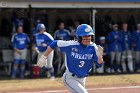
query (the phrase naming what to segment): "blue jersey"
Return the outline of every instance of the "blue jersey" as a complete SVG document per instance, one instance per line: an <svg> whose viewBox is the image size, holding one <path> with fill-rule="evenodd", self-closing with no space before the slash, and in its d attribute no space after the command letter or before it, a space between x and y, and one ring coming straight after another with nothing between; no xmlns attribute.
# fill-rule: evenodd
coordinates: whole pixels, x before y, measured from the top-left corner
<svg viewBox="0 0 140 93"><path fill-rule="evenodd" d="M38 33L37 29L35 28L32 29L32 34L34 35Z"/></svg>
<svg viewBox="0 0 140 93"><path fill-rule="evenodd" d="M102 46L104 50L103 52L106 54L104 55L109 55L109 49L107 44L100 44L101 48Z"/></svg>
<svg viewBox="0 0 140 93"><path fill-rule="evenodd" d="M140 32L139 31L135 31L132 33L133 37L133 44L137 45L134 47L135 52L136 51L140 51Z"/></svg>
<svg viewBox="0 0 140 93"><path fill-rule="evenodd" d="M132 42L131 38L131 34L128 30L127 32L123 31L121 32L122 34L122 49L123 51L128 50L132 49L131 48L131 42Z"/></svg>
<svg viewBox="0 0 140 93"><path fill-rule="evenodd" d="M24 28L25 22L25 18L21 18L21 19L16 18L14 21L15 28L16 27L20 25L22 25Z"/></svg>
<svg viewBox="0 0 140 93"><path fill-rule="evenodd" d="M66 61L65 66L66 64L66 69L72 73L80 77L84 77L88 75L88 73L92 67L93 66L93 62L97 63L98 66L99 64L97 62L98 59L96 54L94 45L93 43L87 46L85 46L81 44L77 41L67 41L57 40L59 41L55 41L49 46L53 49L55 48L54 45L55 47L55 42L56 42L56 46L58 46L61 50L62 51L66 53Z"/></svg>
<svg viewBox="0 0 140 93"><path fill-rule="evenodd" d="M29 36L28 38L27 34L23 33L15 33L12 38L11 43L12 41L12 47L15 48L19 49L23 49L27 48L27 44L29 43Z"/></svg>
<svg viewBox="0 0 140 93"><path fill-rule="evenodd" d="M45 32L42 34L38 34L40 33L35 34L35 40L36 46L40 52L43 52L47 49L48 45L50 45L50 42L51 44L54 39L53 38L49 33ZM42 46L43 43L47 45L47 46Z"/></svg>
<svg viewBox="0 0 140 93"><path fill-rule="evenodd" d="M54 34L54 39L57 40L70 40L71 39L70 32L68 30L64 29L61 29L57 30Z"/></svg>
<svg viewBox="0 0 140 93"><path fill-rule="evenodd" d="M122 50L122 36L120 32L118 31L114 31L110 32L107 36L107 40L110 53L112 51L113 52L117 52L115 51L121 52ZM118 38L115 38L116 37Z"/></svg>

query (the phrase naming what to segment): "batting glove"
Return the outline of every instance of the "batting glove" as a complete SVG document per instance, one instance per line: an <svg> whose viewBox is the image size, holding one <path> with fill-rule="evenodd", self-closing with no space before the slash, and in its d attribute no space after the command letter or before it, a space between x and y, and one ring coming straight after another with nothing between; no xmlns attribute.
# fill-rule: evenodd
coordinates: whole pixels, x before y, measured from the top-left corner
<svg viewBox="0 0 140 93"><path fill-rule="evenodd" d="M43 55L42 55L40 59L38 60L37 65L38 66L42 68L43 66L47 65L47 57Z"/></svg>
<svg viewBox="0 0 140 93"><path fill-rule="evenodd" d="M40 53L37 47L36 46L35 51L39 54Z"/></svg>
<svg viewBox="0 0 140 93"><path fill-rule="evenodd" d="M103 47L102 47L99 45L97 45L97 47L96 52L97 56L103 56Z"/></svg>

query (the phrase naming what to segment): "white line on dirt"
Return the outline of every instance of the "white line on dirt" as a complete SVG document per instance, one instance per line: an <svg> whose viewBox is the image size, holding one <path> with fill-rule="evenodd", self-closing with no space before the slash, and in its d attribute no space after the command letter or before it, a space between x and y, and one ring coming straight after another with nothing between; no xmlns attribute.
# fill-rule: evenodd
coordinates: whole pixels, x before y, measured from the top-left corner
<svg viewBox="0 0 140 93"><path fill-rule="evenodd" d="M109 90L122 89L133 89L140 88L140 86L127 86L125 87L112 87L98 88L90 88L86 90ZM51 90L47 91L43 91L31 92L15 92L18 93L56 93L67 92L69 90Z"/></svg>

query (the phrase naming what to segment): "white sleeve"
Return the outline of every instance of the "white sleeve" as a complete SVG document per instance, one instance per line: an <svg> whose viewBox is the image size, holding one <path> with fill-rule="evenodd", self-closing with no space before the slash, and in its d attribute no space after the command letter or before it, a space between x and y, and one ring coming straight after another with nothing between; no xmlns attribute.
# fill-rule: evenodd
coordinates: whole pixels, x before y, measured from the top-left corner
<svg viewBox="0 0 140 93"><path fill-rule="evenodd" d="M49 33L45 32L43 33L50 38L51 40L55 40L54 39Z"/></svg>
<svg viewBox="0 0 140 93"><path fill-rule="evenodd" d="M75 41L70 41L58 40L57 45L59 47L66 47L72 45L77 45L79 43Z"/></svg>
<svg viewBox="0 0 140 93"><path fill-rule="evenodd" d="M95 50L98 50L98 48L96 44L94 43L91 44L94 46Z"/></svg>

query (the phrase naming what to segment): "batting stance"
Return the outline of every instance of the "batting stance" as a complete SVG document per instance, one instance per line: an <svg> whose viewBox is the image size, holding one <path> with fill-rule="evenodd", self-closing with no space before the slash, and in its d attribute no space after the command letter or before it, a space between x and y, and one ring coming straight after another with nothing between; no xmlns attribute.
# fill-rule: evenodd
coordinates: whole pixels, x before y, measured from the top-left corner
<svg viewBox="0 0 140 93"><path fill-rule="evenodd" d="M24 78L25 66L27 51L27 46L29 42L29 36L28 38L27 34L23 33L23 27L22 26L18 26L17 29L17 33L14 34L11 41L12 42L12 46L14 50L14 60L12 73L12 77L13 79L16 78L17 72L21 73L20 74L20 78ZM18 67L20 64L20 68L18 71Z"/></svg>
<svg viewBox="0 0 140 93"><path fill-rule="evenodd" d="M87 77L89 72L92 67L94 61L99 67L100 65L101 67L103 59L102 61L103 50L102 47L96 45L95 43L91 42L92 36L94 36L94 32L92 28L88 25L86 24L82 24L77 27L77 29L76 33L78 40L79 41L65 41L61 40L53 41L47 49L44 54L45 55L42 55L38 62L38 66L42 67L42 66L46 64L45 61L49 54L55 47L59 47L60 49L66 53L66 64L65 62L66 69L65 73L63 75L63 80L64 84L71 92L76 93L88 93L86 89L85 88L85 83L86 77Z"/></svg>
<svg viewBox="0 0 140 93"><path fill-rule="evenodd" d="M44 24L39 24L38 23L37 28L38 33L36 34L35 35L36 49L35 47L37 54L38 52L38 60L40 58L47 48L49 44L50 46L50 42L51 44L54 39L53 38L49 33L45 32L45 28L46 29ZM48 72L49 70L50 73L50 78L53 79L54 79L54 71L52 63L53 59L53 50L48 56L47 60L46 58L47 65L45 65L45 66Z"/></svg>

